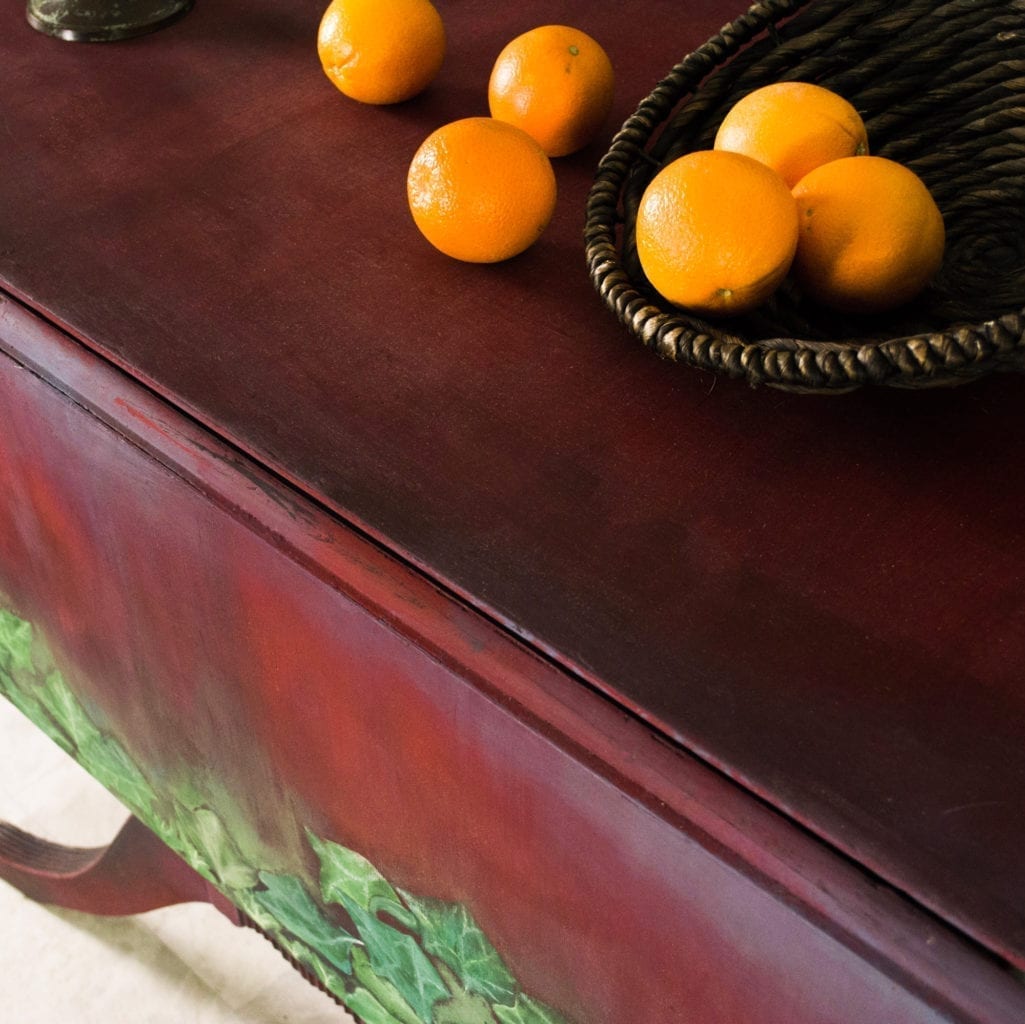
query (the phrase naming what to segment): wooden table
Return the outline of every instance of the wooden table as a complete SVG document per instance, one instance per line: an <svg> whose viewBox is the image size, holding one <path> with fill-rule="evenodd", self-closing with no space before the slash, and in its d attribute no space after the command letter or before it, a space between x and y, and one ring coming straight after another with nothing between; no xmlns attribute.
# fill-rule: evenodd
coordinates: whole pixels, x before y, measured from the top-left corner
<svg viewBox="0 0 1025 1024"><path fill-rule="evenodd" d="M444 70L427 94L393 109L349 103L322 76L313 43L322 3L222 0L149 37L111 46L67 45L28 30L16 3L0 14L0 686L132 809L138 818L104 857L52 850L5 830L6 876L39 898L120 914L178 899L208 899L263 930L365 1022L573 1022L577 1024L1018 1021L1025 1019L1025 814L1025 491L1018 447L1024 382L1011 375L931 394L866 391L826 400L751 388L657 360L616 325L592 290L583 262L583 205L604 141L556 164L561 199L551 230L528 254L500 266L464 266L435 253L416 232L404 203L405 168L423 136L448 119L486 113L485 82L496 52L517 32L554 18L550 5L439 3L451 40ZM620 123L668 68L738 11L722 0L643 5L567 3L557 13L604 43L619 74L612 125Z"/></svg>

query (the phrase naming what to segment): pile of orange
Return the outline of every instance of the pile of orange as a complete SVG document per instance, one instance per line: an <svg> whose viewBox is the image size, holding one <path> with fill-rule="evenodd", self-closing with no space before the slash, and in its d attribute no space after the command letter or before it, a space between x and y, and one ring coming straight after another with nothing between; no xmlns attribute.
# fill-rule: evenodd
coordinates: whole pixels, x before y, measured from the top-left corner
<svg viewBox="0 0 1025 1024"><path fill-rule="evenodd" d="M943 218L926 186L909 168L889 159L868 155L868 139L862 118L844 98L820 86L798 81L762 86L734 104L721 124L712 150L689 153L660 170L644 192L637 217L636 242L641 266L653 287L671 302L703 315L731 315L749 311L765 302L791 270L807 298L829 307L850 312L881 312L908 301L920 293L941 265L945 241Z"/></svg>
<svg viewBox="0 0 1025 1024"><path fill-rule="evenodd" d="M703 315L734 315L766 302L790 271L810 299L838 309L869 312L887 309L916 297L940 267L945 243L943 219L924 183L905 166L869 154L863 119L847 100L815 83L783 82L756 89L737 102L722 120L712 150L687 154L661 170L646 189L638 211L635 236L641 266L653 287L672 303ZM554 213L557 189L551 159L576 152L592 140L610 114L615 78L607 53L591 36L566 25L544 25L518 35L499 51L486 86L490 117L468 117L439 127L422 142L407 170L407 200L415 225L431 244L451 257L468 262L497 262L523 252L541 236ZM331 0L319 25L318 52L325 75L346 95L371 105L400 102L418 94L436 78L445 58L446 36L441 17L430 0Z"/></svg>
<svg viewBox="0 0 1025 1024"><path fill-rule="evenodd" d="M491 117L468 117L443 126L426 138L412 159L407 176L407 198L415 224L431 244L451 257L470 262L496 262L518 254L534 243L547 227L556 206L556 182L550 159L575 152L591 141L607 119L613 100L614 78L612 66L603 48L587 34L567 26L545 25L519 35L500 50L486 89ZM318 53L325 75L347 96L372 105L400 102L417 95L435 79L444 61L446 40L442 19L430 0L332 0L319 23Z"/></svg>

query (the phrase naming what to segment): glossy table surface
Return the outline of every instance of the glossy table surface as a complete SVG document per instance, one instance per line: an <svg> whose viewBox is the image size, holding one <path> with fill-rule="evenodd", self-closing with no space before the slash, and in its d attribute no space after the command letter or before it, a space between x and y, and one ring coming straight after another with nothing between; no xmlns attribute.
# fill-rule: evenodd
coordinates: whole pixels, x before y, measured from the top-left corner
<svg viewBox="0 0 1025 1024"><path fill-rule="evenodd" d="M656 360L613 321L590 286L583 259L582 210L603 142L555 164L561 198L552 228L530 252L502 266L464 266L435 253L416 232L405 205L405 170L427 132L453 118L485 113L489 66L504 42L552 13L536 1L504 6L439 2L451 40L444 70L427 94L393 109L347 102L322 75L313 44L322 4L308 0L199 3L186 19L156 35L114 46L71 46L29 31L17 3L0 10L0 286L229 442L630 712L1012 963L1025 968L1025 743L1025 491L1017 443L1025 381L1012 375L932 393L869 392L819 399L754 389ZM610 133L675 62L738 12L724 0L652 2L639 14L628 5L560 4L559 19L588 30L606 46L619 76Z"/></svg>

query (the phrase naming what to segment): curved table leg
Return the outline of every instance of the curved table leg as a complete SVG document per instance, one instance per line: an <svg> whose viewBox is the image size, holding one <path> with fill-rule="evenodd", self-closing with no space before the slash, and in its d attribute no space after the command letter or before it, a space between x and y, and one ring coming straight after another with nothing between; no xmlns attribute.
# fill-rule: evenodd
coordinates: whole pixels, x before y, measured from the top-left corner
<svg viewBox="0 0 1025 1024"><path fill-rule="evenodd" d="M133 815L108 846L96 848L68 847L42 839L0 820L0 877L35 901L98 915L113 916L131 915L174 904L199 901L212 903L236 924L242 923L239 912L211 885Z"/></svg>
<svg viewBox="0 0 1025 1024"><path fill-rule="evenodd" d="M35 901L96 915L126 916L185 902L208 902L225 914L234 924L251 928L264 936L303 977L339 1005L346 1005L324 983L280 946L244 913L235 907L133 815L108 846L96 848L69 847L42 839L0 820L0 877Z"/></svg>

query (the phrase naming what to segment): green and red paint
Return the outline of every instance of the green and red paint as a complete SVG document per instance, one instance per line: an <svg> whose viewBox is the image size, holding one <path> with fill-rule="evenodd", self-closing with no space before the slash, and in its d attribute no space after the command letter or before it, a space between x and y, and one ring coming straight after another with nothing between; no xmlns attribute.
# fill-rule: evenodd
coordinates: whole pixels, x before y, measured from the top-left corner
<svg viewBox="0 0 1025 1024"><path fill-rule="evenodd" d="M148 827L246 915L365 1024L563 1024L563 1016L524 993L491 943L462 904L418 896L394 886L362 854L305 830L313 869L283 870L274 854L233 807L232 796L209 774L186 764L152 779L138 765L94 709L87 709L70 688L39 631L12 612L0 607L0 691L34 723L125 804Z"/></svg>

